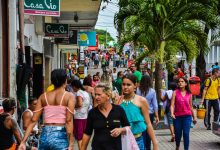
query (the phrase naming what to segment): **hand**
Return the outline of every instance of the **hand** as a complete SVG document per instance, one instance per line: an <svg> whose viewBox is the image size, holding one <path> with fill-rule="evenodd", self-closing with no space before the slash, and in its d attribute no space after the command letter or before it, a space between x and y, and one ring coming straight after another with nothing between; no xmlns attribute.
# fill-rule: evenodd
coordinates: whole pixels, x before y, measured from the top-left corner
<svg viewBox="0 0 220 150"><path fill-rule="evenodd" d="M121 128L116 128L112 130L111 133L112 138L113 137L117 137L121 134L123 129Z"/></svg>
<svg viewBox="0 0 220 150"><path fill-rule="evenodd" d="M159 117L156 117L155 120L156 125L158 125L159 121Z"/></svg>
<svg viewBox="0 0 220 150"><path fill-rule="evenodd" d="M173 119L177 119L176 118L174 114L171 114L171 116Z"/></svg>
<svg viewBox="0 0 220 150"><path fill-rule="evenodd" d="M18 148L18 150L26 150L26 146L24 142L21 142Z"/></svg>
<svg viewBox="0 0 220 150"><path fill-rule="evenodd" d="M196 125L197 121L196 119L193 119L193 124Z"/></svg>
<svg viewBox="0 0 220 150"><path fill-rule="evenodd" d="M73 150L74 148L74 144L70 144L68 148L68 150Z"/></svg>
<svg viewBox="0 0 220 150"><path fill-rule="evenodd" d="M154 144L153 145L153 150L158 150L158 144L156 143Z"/></svg>
<svg viewBox="0 0 220 150"><path fill-rule="evenodd" d="M201 106L204 102L204 101L203 98L200 102Z"/></svg>

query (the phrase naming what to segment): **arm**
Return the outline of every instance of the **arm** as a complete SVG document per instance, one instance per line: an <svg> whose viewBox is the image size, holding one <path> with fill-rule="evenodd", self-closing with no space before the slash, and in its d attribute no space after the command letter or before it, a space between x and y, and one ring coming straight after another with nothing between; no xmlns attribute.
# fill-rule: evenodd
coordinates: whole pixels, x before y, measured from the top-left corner
<svg viewBox="0 0 220 150"><path fill-rule="evenodd" d="M126 129L127 127L130 128L130 125L125 112L123 109L124 108L119 108L121 109L120 114L121 115L120 120L121 124L121 128L116 128L111 131L111 136L116 137L120 135L121 134L126 134Z"/></svg>
<svg viewBox="0 0 220 150"><path fill-rule="evenodd" d="M88 134L83 134L82 142L80 150L86 150L91 137L92 136L86 135Z"/></svg>
<svg viewBox="0 0 220 150"><path fill-rule="evenodd" d="M170 109L172 118L176 119L175 118L174 111L174 106L175 102L176 92L174 91L172 95L171 104Z"/></svg>
<svg viewBox="0 0 220 150"><path fill-rule="evenodd" d="M202 96L201 104L203 104L205 98L206 92L207 94L208 87L205 87L203 91Z"/></svg>
<svg viewBox="0 0 220 150"><path fill-rule="evenodd" d="M67 136L69 143L69 149L73 149L74 145L73 132L73 116L72 112L74 112L74 96L71 94L70 93L68 100L67 108L68 108L67 112L66 121L66 128Z"/></svg>
<svg viewBox="0 0 220 150"><path fill-rule="evenodd" d="M76 101L75 108L79 108L83 106L83 98L81 96L77 96L76 99Z"/></svg>
<svg viewBox="0 0 220 150"><path fill-rule="evenodd" d="M147 132L151 139L153 144L153 148L154 150L158 150L158 147L157 142L153 128L149 117L149 107L146 99L141 99L141 110L143 115L148 128L147 127Z"/></svg>
<svg viewBox="0 0 220 150"><path fill-rule="evenodd" d="M20 144L22 139L19 129L19 127L16 121L16 119L15 121L12 117L8 118L11 120L9 121L10 127L12 130L17 142L19 143L17 144Z"/></svg>
<svg viewBox="0 0 220 150"><path fill-rule="evenodd" d="M87 118L86 128L82 139L82 142L80 150L86 150L92 134L93 130L93 124L95 121L92 116L93 110L94 109L90 110L90 111Z"/></svg>
<svg viewBox="0 0 220 150"><path fill-rule="evenodd" d="M196 121L195 114L194 114L192 100L192 94L190 97L190 106L192 114L193 122L195 125Z"/></svg>
<svg viewBox="0 0 220 150"><path fill-rule="evenodd" d="M156 124L156 126L159 122L158 109L158 104L156 94L156 92L154 92L153 99L153 103L154 113Z"/></svg>
<svg viewBox="0 0 220 150"><path fill-rule="evenodd" d="M35 110L36 110L33 115L33 117L32 117L30 122L27 128L24 136L21 143L24 144L25 144L26 141L29 135L32 131L34 127L38 121L42 113L42 108L43 108L42 104L42 100L44 96L42 94L38 100Z"/></svg>
<svg viewBox="0 0 220 150"><path fill-rule="evenodd" d="M218 90L219 101L220 99L220 80L219 82L220 79L218 79L219 83Z"/></svg>
<svg viewBox="0 0 220 150"><path fill-rule="evenodd" d="M22 117L23 121L23 129L21 130L26 130L27 129L29 124L30 124L32 116L31 116L30 112L26 111L25 111Z"/></svg>

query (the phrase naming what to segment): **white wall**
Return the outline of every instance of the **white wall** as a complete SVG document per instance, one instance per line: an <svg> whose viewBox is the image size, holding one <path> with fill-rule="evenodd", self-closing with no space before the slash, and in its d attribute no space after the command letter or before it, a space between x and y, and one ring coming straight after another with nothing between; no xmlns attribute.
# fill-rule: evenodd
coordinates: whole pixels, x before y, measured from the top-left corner
<svg viewBox="0 0 220 150"><path fill-rule="evenodd" d="M16 4L16 0L12 0L14 1L9 1L9 34L9 40L10 46L9 44L10 56L10 67L9 65L10 73L10 91L9 96L12 97L16 98L16 74L17 56L17 48L16 50L17 44L17 29L16 24L17 26L16 20L17 22Z"/></svg>
<svg viewBox="0 0 220 150"><path fill-rule="evenodd" d="M210 45L210 50L207 56L205 56L206 64L206 71L209 71L212 65L214 65L215 62L218 62L220 66L220 46L218 45L212 45L211 47Z"/></svg>
<svg viewBox="0 0 220 150"><path fill-rule="evenodd" d="M57 57L58 53L57 55L58 48L56 44L53 44L53 48L52 46L53 50L53 54L54 54L53 58L51 58L52 67L51 68L52 70L58 68L58 58L57 60L58 55Z"/></svg>
<svg viewBox="0 0 220 150"><path fill-rule="evenodd" d="M33 24L25 24L24 29L24 34L27 38L28 36L28 41L27 45L24 46L29 46L34 50L40 53L43 53L43 36L41 35L36 35L35 29L35 25Z"/></svg>

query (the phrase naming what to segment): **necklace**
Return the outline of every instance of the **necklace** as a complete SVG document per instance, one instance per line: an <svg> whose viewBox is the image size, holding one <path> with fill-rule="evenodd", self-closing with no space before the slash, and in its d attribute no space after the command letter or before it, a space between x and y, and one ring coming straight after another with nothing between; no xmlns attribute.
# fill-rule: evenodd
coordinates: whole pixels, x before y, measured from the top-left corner
<svg viewBox="0 0 220 150"><path fill-rule="evenodd" d="M122 102L127 106L128 106L128 104L132 103L135 97L135 94L130 100L125 100L124 98Z"/></svg>

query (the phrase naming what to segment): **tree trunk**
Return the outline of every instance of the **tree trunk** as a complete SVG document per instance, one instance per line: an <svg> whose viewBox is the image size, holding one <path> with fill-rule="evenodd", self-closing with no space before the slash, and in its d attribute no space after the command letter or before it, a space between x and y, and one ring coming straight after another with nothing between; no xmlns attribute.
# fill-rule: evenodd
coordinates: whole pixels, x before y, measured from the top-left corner
<svg viewBox="0 0 220 150"><path fill-rule="evenodd" d="M158 112L160 119L161 117L161 111L160 100L161 102L160 98L160 95L162 87L162 77L163 67L164 57L164 53L165 43L166 45L165 41L161 41L159 51L159 61L156 61L155 66L155 88L157 96L158 104L158 109L159 107Z"/></svg>
<svg viewBox="0 0 220 150"><path fill-rule="evenodd" d="M161 91L160 93L162 86L162 64L160 63L158 62L160 61L156 61L155 66L155 88L157 96L158 104L158 108L159 108L158 112L160 119L161 117L161 108L159 104L160 104L160 95Z"/></svg>
<svg viewBox="0 0 220 150"><path fill-rule="evenodd" d="M200 77L202 83L204 82L205 78L206 66L206 62L204 57L205 55L203 51L201 49L199 55L196 59L196 75ZM208 36L209 30L207 27L207 25L204 30L204 31Z"/></svg>
<svg viewBox="0 0 220 150"><path fill-rule="evenodd" d="M206 66L205 57L204 59L204 54L201 50L200 53L196 60L196 75L199 76L202 82L203 83L205 79Z"/></svg>

